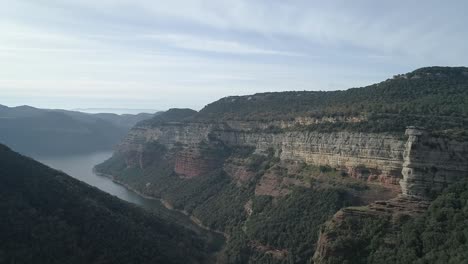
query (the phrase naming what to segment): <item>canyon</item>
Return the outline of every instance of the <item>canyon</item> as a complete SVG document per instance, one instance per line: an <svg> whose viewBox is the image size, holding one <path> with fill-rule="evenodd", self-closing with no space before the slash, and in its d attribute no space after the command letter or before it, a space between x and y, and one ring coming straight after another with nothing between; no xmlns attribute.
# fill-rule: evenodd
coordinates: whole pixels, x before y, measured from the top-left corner
<svg viewBox="0 0 468 264"><path fill-rule="evenodd" d="M247 96L226 97L208 105L199 112L185 109L171 109L149 120L137 124L117 147L111 159L96 167L98 171L108 174L146 195L162 199L173 208L183 210L200 220L203 226L229 234L223 263L329 263L332 258L345 260L353 254L353 249L336 247L344 237L359 233L359 229L349 228L349 222L385 221L385 229L390 237L399 230L402 223L424 213L432 200L448 186L468 178L468 143L464 135L466 128L462 102L468 77L464 74L465 68L423 68L407 74L408 78L395 78L367 87L334 92L300 92L270 93ZM425 114L428 105L440 112L432 115ZM454 104L443 103L450 91ZM440 100L434 100L433 94L441 95ZM425 78L410 78L417 75Z"/></svg>
<svg viewBox="0 0 468 264"><path fill-rule="evenodd" d="M331 168L340 173L340 178L351 178L382 187L377 194L359 194L365 207L361 208L346 207L338 211L326 224L327 228L320 232L314 257L315 263L325 263L330 254L336 256L340 254L329 248L334 238L331 234L342 228L339 222L346 218L379 218L398 219L419 214L427 208L430 200L445 187L468 175L468 143L430 135L424 128L408 127L404 136L387 133L371 133L341 132L321 133L312 131L290 130L282 132L269 132L252 126L248 123L236 122L235 125L224 123L172 122L153 126L136 126L117 149L117 155L137 158L136 162L128 162L126 166L144 166L142 161L152 158L145 150L145 146L153 142L163 145L172 156L174 173L184 180L208 174L217 169L221 169L239 186L246 185L255 178L256 172L249 169L249 158L227 157L208 150L221 145L225 148L248 148L255 155L271 155L276 158L277 166L287 171L286 175L273 169L266 171L255 184L254 196L268 196L279 198L290 194L295 186L310 188L311 184L303 179L290 176L301 174L301 167L310 165ZM252 198L244 205L247 217L252 214ZM285 254L270 254L284 260L287 249L275 249ZM269 247L256 241L252 247L256 250Z"/></svg>

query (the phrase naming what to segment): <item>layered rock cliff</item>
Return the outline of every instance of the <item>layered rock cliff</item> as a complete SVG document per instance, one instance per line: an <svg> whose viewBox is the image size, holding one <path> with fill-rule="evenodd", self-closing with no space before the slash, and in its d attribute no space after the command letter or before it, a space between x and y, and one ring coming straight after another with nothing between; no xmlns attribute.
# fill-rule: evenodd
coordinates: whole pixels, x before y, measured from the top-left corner
<svg viewBox="0 0 468 264"><path fill-rule="evenodd" d="M423 128L409 127L406 131L407 139L403 156L402 172L403 177L400 181L402 192L400 196L391 200L374 202L367 206L358 208L352 207L343 209L336 213L323 227L320 234L314 257L314 263L337 263L341 260L349 259L356 254L357 248L353 252L352 244L357 242L357 238L348 246L340 245L339 239L345 234L349 235L353 233L357 236L364 236L360 229L365 221L376 223L381 222L382 234L386 235L382 239L386 241L387 247L394 248L399 246L395 244L394 234L401 231L402 219L412 218L425 212L429 205L430 200L434 198L450 185L468 179L468 143L446 138L431 136L429 132ZM356 229L351 232L349 224L358 222Z"/></svg>
<svg viewBox="0 0 468 264"><path fill-rule="evenodd" d="M262 130L255 130L247 123L236 122L235 126L227 123L205 123L187 122L185 123L167 123L156 127L146 126L135 127L120 145L118 151L123 153L142 150L144 145L150 142L157 142L171 148L177 145L182 146L185 150L178 154L176 171L186 175L185 170L192 164L195 171L197 166L206 166L202 163L211 162L199 160L207 157L200 157L197 151L201 143L219 142L232 147L253 147L256 153L263 153L272 148L281 160L301 161L310 164L328 166L339 169L353 177L369 181L374 181L391 186L396 186L402 177L401 173L405 143L399 136L388 134L345 132L321 133L299 129L295 131L275 132L270 132ZM195 176L196 172L188 174Z"/></svg>
<svg viewBox="0 0 468 264"><path fill-rule="evenodd" d="M180 123L172 122L155 127L147 126L138 126L132 129L127 137L118 147L118 152L125 153L130 157L134 157L143 150L146 144L157 142L171 149L175 146L182 147L175 157L175 173L189 177L194 177L215 169L222 164L221 157L215 157L204 151L210 142L219 142L230 147L252 147L256 153L265 153L271 148L281 160L300 161L308 164L328 166L339 169L351 177L368 181L375 181L384 185L397 187L400 183L403 195L425 198L463 177L468 177L468 143L441 137L430 136L429 132L423 129L412 127L406 130L407 139L388 134L342 132L322 133L306 131L269 132L261 131L252 131L252 126L237 121L234 127L225 123ZM230 164L225 168L232 171L234 165ZM133 161L129 158L128 165L132 165ZM246 176L236 176L242 178Z"/></svg>
<svg viewBox="0 0 468 264"><path fill-rule="evenodd" d="M412 127L406 130L406 134L408 138L405 149L404 156L403 171L402 169L403 178L400 183L402 188L402 193L407 196L413 196L425 198L431 198L438 194L443 188L464 178L468 177L468 142L462 142L441 137L434 137L429 135L428 131Z"/></svg>

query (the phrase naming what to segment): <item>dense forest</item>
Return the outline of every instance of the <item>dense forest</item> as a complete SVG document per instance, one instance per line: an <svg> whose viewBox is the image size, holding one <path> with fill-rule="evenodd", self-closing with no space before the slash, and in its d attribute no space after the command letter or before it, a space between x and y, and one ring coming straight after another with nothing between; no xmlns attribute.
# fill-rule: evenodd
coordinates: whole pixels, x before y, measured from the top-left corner
<svg viewBox="0 0 468 264"><path fill-rule="evenodd" d="M197 114L197 111L190 109L186 109L172 108L174 109L169 109L169 110L162 113L160 113L149 119L144 120L138 123L137 126L145 125L156 126L159 124L170 122L182 122L188 120L192 117Z"/></svg>
<svg viewBox="0 0 468 264"><path fill-rule="evenodd" d="M338 91L300 91L261 93L247 96L231 96L223 98L208 105L198 112L188 109L171 109L165 115L141 122L140 125L155 125L167 122L220 122L232 120L254 121L293 120L298 117L305 118L325 119L325 122L319 122L299 128L306 130L328 132L336 131L385 132L400 134L404 133L406 127L413 126L425 127L436 135L448 136L460 139L468 139L468 67L427 67L405 74L397 75L383 82L364 87ZM270 127L271 132L280 132L284 130L277 127ZM350 120L360 120L357 122Z"/></svg>
<svg viewBox="0 0 468 264"><path fill-rule="evenodd" d="M263 93L246 96L232 96L221 99L206 106L197 114L185 120L207 121L240 120L270 121L275 120L293 120L298 117L323 118L333 118L336 122L326 122L309 126L303 129L318 131L334 131L345 130L375 132L386 132L403 133L407 126L421 126L438 133L466 138L468 129L468 67L429 67L419 69L406 74L397 75L383 82L360 88L354 88L342 91L304 91ZM358 118L361 122L348 122L345 118Z"/></svg>
<svg viewBox="0 0 468 264"><path fill-rule="evenodd" d="M0 263L143 263L206 263L206 244L192 232L161 220L155 215L70 177L59 171L54 170L31 159L20 155L12 151L4 145L0 145Z"/></svg>
<svg viewBox="0 0 468 264"><path fill-rule="evenodd" d="M280 117L290 118L301 114L305 114L318 117L322 116L357 115L373 113L390 114L434 115L460 117L468 117L467 103L468 97L468 67L430 67L419 69L409 73L395 76L383 82L360 88L355 88L342 91L312 91L265 93L249 96L233 96L224 98L208 105L200 111L198 118L218 118L247 119L276 118Z"/></svg>
<svg viewBox="0 0 468 264"><path fill-rule="evenodd" d="M403 264L410 263L423 264L427 263L440 264L452 264L467 263L468 257L468 182L464 181L450 186L432 202L428 210L422 215L412 218L401 219L396 223L391 219L383 217L377 218L373 217L363 218L344 218L342 226L336 234L339 239L333 242L332 248L339 249L344 249L339 256L330 256L327 263L332 264L350 263L357 264L381 264L388 263Z"/></svg>

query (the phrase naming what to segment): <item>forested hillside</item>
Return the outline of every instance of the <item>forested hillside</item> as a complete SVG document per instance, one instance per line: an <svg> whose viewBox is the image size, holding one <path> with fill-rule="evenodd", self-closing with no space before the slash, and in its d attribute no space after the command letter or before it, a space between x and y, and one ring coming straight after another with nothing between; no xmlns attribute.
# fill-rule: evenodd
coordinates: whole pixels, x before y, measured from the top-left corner
<svg viewBox="0 0 468 264"><path fill-rule="evenodd" d="M66 175L12 151L4 145L0 145L0 263L116 263L201 263L205 261L205 242L197 238L195 233L162 221L156 216Z"/></svg>
<svg viewBox="0 0 468 264"><path fill-rule="evenodd" d="M115 155L110 159L96 167L97 171L111 175L117 180L125 183L147 195L162 198L174 208L188 212L208 227L226 233L229 238L224 254L226 263L307 263L312 257L321 225L337 211L344 206L364 204L363 197L373 197L377 191L382 198L390 194L383 187L369 185L355 179L343 178L339 171L325 166L308 166L302 163L295 165L280 162L271 152L265 156L252 153L252 148L230 148L222 145L206 147L203 151L203 158L218 157L230 160L245 159L247 171L251 178L241 183L236 181L219 167L208 173L188 179L173 173L174 161L171 157L180 149L176 147L170 150L157 142L145 146L142 156L143 167L126 165L125 159L131 159L135 157ZM264 183L265 174L273 178L272 187L281 189L281 195L272 192L258 193L258 186ZM247 204L251 206L251 212L246 208ZM289 183L281 184L282 180Z"/></svg>
<svg viewBox="0 0 468 264"><path fill-rule="evenodd" d="M280 119L285 120L293 120L298 117L324 118L355 117L361 119L361 122L344 122L340 121L314 125L308 128L312 131L330 131L343 130L373 132L395 132L402 133L407 125L423 126L431 130L442 133L446 130L450 134L467 136L468 123L468 67L429 67L419 69L406 74L397 75L383 82L361 88L357 88L341 91L314 91L265 93L248 96L233 96L224 98L208 105L194 118L200 120L249 120L268 121Z"/></svg>
<svg viewBox="0 0 468 264"><path fill-rule="evenodd" d="M133 125L142 120L152 117L152 114L129 115L101 114L89 114L73 111L41 109L27 106L13 107L8 107L2 106L0 109L0 142L22 153L29 155L57 155L83 153L110 149L122 139Z"/></svg>

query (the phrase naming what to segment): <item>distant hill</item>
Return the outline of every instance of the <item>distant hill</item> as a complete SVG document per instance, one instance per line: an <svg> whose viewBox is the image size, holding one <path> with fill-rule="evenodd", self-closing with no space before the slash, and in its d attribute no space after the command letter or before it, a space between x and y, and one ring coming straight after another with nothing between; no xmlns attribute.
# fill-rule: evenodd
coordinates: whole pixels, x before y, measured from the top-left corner
<svg viewBox="0 0 468 264"><path fill-rule="evenodd" d="M348 130L367 132L395 132L402 133L409 125L423 126L433 131L440 131L451 130L452 134L466 133L468 129L468 67L425 67L406 74L401 74L382 82L361 88L354 88L342 91L303 91L264 93L245 96L232 96L221 99L205 106L193 119L200 121L229 120L270 121L275 120L293 120L298 117L329 118L358 117L362 122L335 122L315 125L309 128L315 131Z"/></svg>
<svg viewBox="0 0 468 264"><path fill-rule="evenodd" d="M183 109L174 108L166 111L165 112L161 112L149 119L139 122L138 125L155 125L167 122L181 122L191 120L191 118L195 116L197 113L197 111L190 109L187 108Z"/></svg>
<svg viewBox="0 0 468 264"><path fill-rule="evenodd" d="M125 108L77 108L71 110L86 113L96 114L97 113L113 113L121 115L122 114L136 114L134 115L141 113L155 113L160 111L153 109L145 109Z"/></svg>
<svg viewBox="0 0 468 264"><path fill-rule="evenodd" d="M0 208L1 212L0 223L0 263L65 263L69 264L82 263L203 263L205 242L196 237L195 233L169 223L165 223L154 215L86 184L12 151L4 145L0 145Z"/></svg>
<svg viewBox="0 0 468 264"><path fill-rule="evenodd" d="M124 114L126 115L109 114L105 113L101 114L90 114L73 111L61 110L40 109L28 106L10 107L0 106L0 142L5 144L24 154L37 155L55 155L81 153L102 150L109 150L123 138L131 127L138 122L152 117L154 115L145 113L136 115Z"/></svg>

